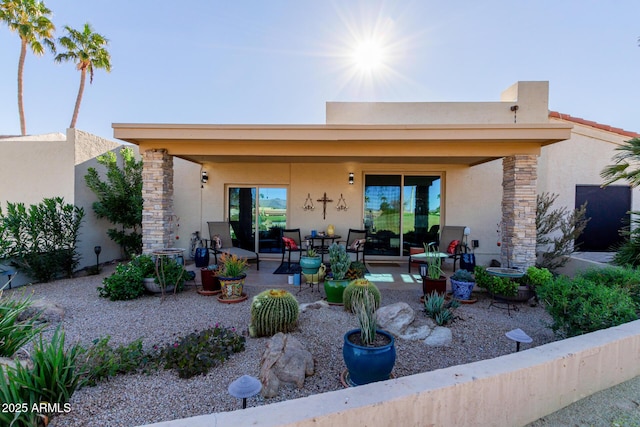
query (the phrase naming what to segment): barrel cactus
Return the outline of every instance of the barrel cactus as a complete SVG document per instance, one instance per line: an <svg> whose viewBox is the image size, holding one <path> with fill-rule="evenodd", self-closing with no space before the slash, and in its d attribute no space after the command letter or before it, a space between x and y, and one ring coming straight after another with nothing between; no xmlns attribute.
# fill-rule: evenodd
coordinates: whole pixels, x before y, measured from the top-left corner
<svg viewBox="0 0 640 427"><path fill-rule="evenodd" d="M363 299L365 294L365 289L368 289L370 293L374 296L375 304L375 309L379 308L381 299L381 293L375 284L366 279L362 278L351 281L344 290L343 297L344 307L346 311L354 312L354 308L356 301L359 301Z"/></svg>
<svg viewBox="0 0 640 427"><path fill-rule="evenodd" d="M294 296L286 290L278 289L271 289L262 292L253 298L251 309L251 324L249 329L251 337L271 336L279 332L285 333L291 331L296 327L298 318L299 310L298 302Z"/></svg>

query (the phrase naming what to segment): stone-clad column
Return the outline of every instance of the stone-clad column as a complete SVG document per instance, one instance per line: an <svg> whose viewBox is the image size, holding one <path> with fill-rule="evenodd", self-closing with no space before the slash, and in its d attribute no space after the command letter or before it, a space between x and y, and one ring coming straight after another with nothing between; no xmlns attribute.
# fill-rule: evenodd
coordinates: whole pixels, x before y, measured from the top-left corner
<svg viewBox="0 0 640 427"><path fill-rule="evenodd" d="M501 261L503 267L514 267L526 269L536 263L536 226L535 222L536 216L537 174L537 155L516 155L503 158L503 187L502 210L502 234Z"/></svg>
<svg viewBox="0 0 640 427"><path fill-rule="evenodd" d="M165 149L153 149L145 151L143 155L142 190L143 203L142 220L142 231L143 253L149 253L154 250L163 248L171 247L170 230L170 219L173 214L173 156L169 155Z"/></svg>

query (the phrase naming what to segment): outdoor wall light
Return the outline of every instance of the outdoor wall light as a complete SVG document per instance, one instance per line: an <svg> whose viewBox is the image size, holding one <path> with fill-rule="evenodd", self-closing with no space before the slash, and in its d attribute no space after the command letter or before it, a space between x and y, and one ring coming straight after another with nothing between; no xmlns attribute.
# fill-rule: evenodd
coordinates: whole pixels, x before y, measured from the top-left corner
<svg viewBox="0 0 640 427"><path fill-rule="evenodd" d="M466 226L463 231L464 239L464 243L467 244L468 238L469 234L470 236L471 230L470 232L470 227Z"/></svg>
<svg viewBox="0 0 640 427"><path fill-rule="evenodd" d="M354 174L353 172L349 172L349 184L352 185L354 184Z"/></svg>
<svg viewBox="0 0 640 427"><path fill-rule="evenodd" d="M206 184L207 183L209 178L208 175L207 171L202 171L201 178L201 182L202 184Z"/></svg>

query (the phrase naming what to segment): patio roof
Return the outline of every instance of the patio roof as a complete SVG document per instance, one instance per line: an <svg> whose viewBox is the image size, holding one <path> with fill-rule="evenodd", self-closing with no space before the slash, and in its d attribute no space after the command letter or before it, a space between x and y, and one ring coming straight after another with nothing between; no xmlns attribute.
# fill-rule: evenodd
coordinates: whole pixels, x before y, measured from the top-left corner
<svg viewBox="0 0 640 427"><path fill-rule="evenodd" d="M459 124L435 125L234 125L113 123L114 137L138 145L141 152L150 149L167 149L171 155L198 163L211 162L327 163L345 161L367 163L418 163L476 165L506 156L525 154L539 155L542 146L565 140L570 137L572 125L555 123L527 124Z"/></svg>

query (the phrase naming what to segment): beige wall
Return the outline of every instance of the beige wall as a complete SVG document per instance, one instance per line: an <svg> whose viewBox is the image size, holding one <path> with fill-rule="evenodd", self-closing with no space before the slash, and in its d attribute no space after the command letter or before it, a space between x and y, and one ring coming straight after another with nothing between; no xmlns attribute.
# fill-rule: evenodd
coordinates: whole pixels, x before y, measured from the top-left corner
<svg viewBox="0 0 640 427"><path fill-rule="evenodd" d="M64 135L59 133L36 136L30 136L0 139L0 158L2 162L0 169L0 205L5 212L7 202L23 202L27 206L41 202L43 198L58 197L63 197L66 203L74 203L74 148L73 143L67 141Z"/></svg>

